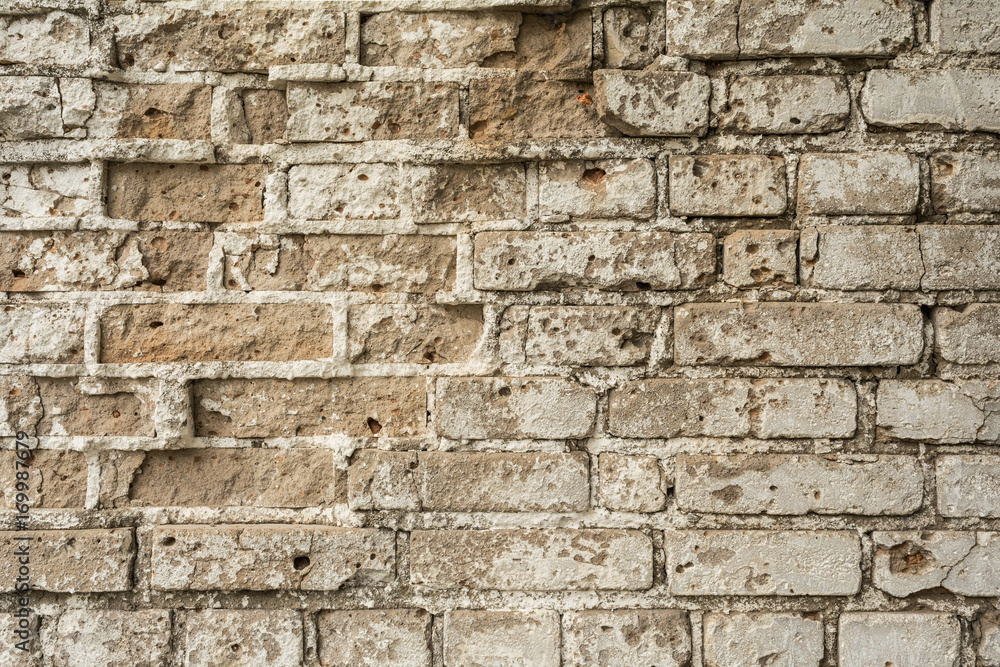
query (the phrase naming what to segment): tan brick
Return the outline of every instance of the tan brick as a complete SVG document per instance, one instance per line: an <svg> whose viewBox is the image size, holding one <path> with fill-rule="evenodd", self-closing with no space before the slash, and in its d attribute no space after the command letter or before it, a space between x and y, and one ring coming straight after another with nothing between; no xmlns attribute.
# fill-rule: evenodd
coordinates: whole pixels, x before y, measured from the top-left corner
<svg viewBox="0 0 1000 667"><path fill-rule="evenodd" d="M56 79L48 77L0 77L0 140L4 141L27 140L62 137L64 133L60 98Z"/></svg>
<svg viewBox="0 0 1000 667"><path fill-rule="evenodd" d="M873 126L912 130L977 131L1000 132L1000 71L983 69L973 70L879 70L868 71L860 100L860 107L866 121Z"/></svg>
<svg viewBox="0 0 1000 667"><path fill-rule="evenodd" d="M475 284L478 290L527 291L541 289L597 289L615 291L690 289L710 283L714 278L715 257L713 240L710 234L676 234L661 232L486 232L475 235Z"/></svg>
<svg viewBox="0 0 1000 667"><path fill-rule="evenodd" d="M371 15L364 20L361 27L361 61L363 65L430 68L447 67L463 67L479 65L488 57L501 52L513 52L523 17L513 12L432 12L420 13L398 12L384 12Z"/></svg>
<svg viewBox="0 0 1000 667"><path fill-rule="evenodd" d="M155 406L151 388L145 383L122 379L95 380L88 378L40 378L35 378L44 414L37 424L37 433L45 435L100 436L154 436L153 414Z"/></svg>
<svg viewBox="0 0 1000 667"><path fill-rule="evenodd" d="M824 658L824 625L821 620L803 615L788 613L712 613L704 615L704 664L708 667L741 667L769 662L800 667L819 667Z"/></svg>
<svg viewBox="0 0 1000 667"><path fill-rule="evenodd" d="M444 665L453 666L494 665L498 667L509 665L531 665L535 667L560 667L560 623L559 614L553 610L508 611L476 610L459 609L447 611L444 618Z"/></svg>
<svg viewBox="0 0 1000 667"><path fill-rule="evenodd" d="M929 7L931 43L941 52L950 53L1000 53L1000 37L993 28L1000 23L1000 6L989 0L940 0Z"/></svg>
<svg viewBox="0 0 1000 667"><path fill-rule="evenodd" d="M394 164L365 164L297 165L289 170L289 210L292 217L311 220L342 219L376 220L397 218L399 214L398 200L399 170Z"/></svg>
<svg viewBox="0 0 1000 667"><path fill-rule="evenodd" d="M506 49L485 59L482 64L487 67L517 69L533 71L557 71L570 68L577 71L589 69L591 62L593 28L590 11L585 10L571 13L543 14L521 14L521 22L512 52Z"/></svg>
<svg viewBox="0 0 1000 667"><path fill-rule="evenodd" d="M877 398L877 424L884 436L908 440L927 440L945 443L982 442L995 443L1000 441L1000 405L996 404L1000 396L1000 382L993 380L958 380L951 382L934 379L922 380L882 380L879 384Z"/></svg>
<svg viewBox="0 0 1000 667"><path fill-rule="evenodd" d="M589 434L593 428L596 411L596 395L594 391L573 381L556 378L486 378L438 378L436 393L436 423L438 435L453 438L488 439L493 438L580 438Z"/></svg>
<svg viewBox="0 0 1000 667"><path fill-rule="evenodd" d="M811 287L846 290L886 289L919 290L924 272L918 228L913 227L889 225L831 226L803 230L800 251L802 284Z"/></svg>
<svg viewBox="0 0 1000 667"><path fill-rule="evenodd" d="M799 163L799 213L833 215L891 214L911 214L916 212L920 180L919 160L914 156L898 153L849 153L845 154L805 154Z"/></svg>
<svg viewBox="0 0 1000 667"><path fill-rule="evenodd" d="M180 84L148 85L95 82L96 102L95 109L86 125L88 138L140 138L186 140L210 140L212 95L212 88L206 85L194 84Z"/></svg>
<svg viewBox="0 0 1000 667"><path fill-rule="evenodd" d="M404 139L441 139L457 137L459 120L459 88L453 83L375 82L326 84L293 82L288 85L287 100L289 113L288 137L291 142L329 141L340 142Z"/></svg>
<svg viewBox="0 0 1000 667"><path fill-rule="evenodd" d="M936 353L945 361L962 364L986 364L1000 362L1000 305L989 303L975 303L967 305L960 309L941 307L934 309L932 319L934 323Z"/></svg>
<svg viewBox="0 0 1000 667"><path fill-rule="evenodd" d="M525 360L531 363L564 364L588 366L623 366L640 365L648 361L653 347L653 339L660 320L660 309L651 307L577 306L535 306L530 309L521 338Z"/></svg>
<svg viewBox="0 0 1000 667"><path fill-rule="evenodd" d="M741 362L772 366L845 366L904 365L916 363L923 349L922 315L918 306L906 304L855 304L839 303L793 304L771 303L705 303L675 308L675 361L680 364L711 364Z"/></svg>
<svg viewBox="0 0 1000 667"><path fill-rule="evenodd" d="M669 160L670 210L673 215L682 216L769 216L782 214L786 207L785 165L783 158L764 155L711 155L707 156L671 156Z"/></svg>
<svg viewBox="0 0 1000 667"><path fill-rule="evenodd" d="M788 230L740 230L725 237L723 249L723 281L736 287L751 287L769 285L793 285L796 281L797 251L799 232Z"/></svg>
<svg viewBox="0 0 1000 667"><path fill-rule="evenodd" d="M950 225L923 225L918 228L925 272L921 283L923 290L976 289L1000 289L1000 229L992 225L980 226Z"/></svg>
<svg viewBox="0 0 1000 667"><path fill-rule="evenodd" d="M656 212L656 176L652 162L644 159L630 160L570 161L542 162L539 167L539 213L544 216L566 216L576 218L651 218Z"/></svg>
<svg viewBox="0 0 1000 667"><path fill-rule="evenodd" d="M422 378L357 378L337 380L304 379L292 380L265 379L253 380L205 380L195 382L193 388L195 431L198 435L242 438L342 434L357 437L393 437L418 435L424 432L426 417L426 381Z"/></svg>
<svg viewBox="0 0 1000 667"><path fill-rule="evenodd" d="M435 589L465 588L485 590L644 590L652 585L652 542L648 536L637 530L603 529L493 529L489 530L418 530L410 533L411 580L413 584Z"/></svg>
<svg viewBox="0 0 1000 667"><path fill-rule="evenodd" d="M85 454L81 452L35 449L28 463L28 494L31 500L31 507L47 509L83 508L86 502L88 479L88 467ZM15 508L18 481L12 472L0 485L0 507L10 510ZM14 472L17 458L14 451L5 451L0 454L0 466Z"/></svg>
<svg viewBox="0 0 1000 667"><path fill-rule="evenodd" d="M564 616L565 639L564 652L568 663L578 665L652 665L666 667L683 667L690 664L692 649L690 626L686 612L677 610L643 609L595 610L572 611Z"/></svg>
<svg viewBox="0 0 1000 667"><path fill-rule="evenodd" d="M18 546L27 545L30 553L30 582L32 590L56 592L89 593L129 591L132 586L132 568L135 555L135 541L132 528L115 529L7 531L0 533L0 545L6 554L14 554ZM9 557L0 564L1 590L6 593L13 592L19 566L17 558ZM31 541L20 541L27 537Z"/></svg>
<svg viewBox="0 0 1000 667"><path fill-rule="evenodd" d="M42 163L29 165L21 164L0 164L0 215L17 218L32 217L61 217L86 215L90 209L90 184L91 172L89 164L51 164Z"/></svg>
<svg viewBox="0 0 1000 667"><path fill-rule="evenodd" d="M183 613L184 625L184 663L186 667L212 667L225 664L266 665L270 667L298 667L302 664L303 652L303 624L300 612L288 610L259 610L197 609Z"/></svg>
<svg viewBox="0 0 1000 667"><path fill-rule="evenodd" d="M285 91L281 90L261 89L248 89L241 92L241 99L244 113L244 117L250 136L250 143L257 144L265 144L285 141L287 137L288 110L286 102Z"/></svg>
<svg viewBox="0 0 1000 667"><path fill-rule="evenodd" d="M962 625L959 617L946 613L917 611L911 612L881 613L877 612L861 613L856 612L844 613L839 617L838 636L838 654L840 667L861 667L865 665L889 663L895 665L921 665L927 667L949 667L959 663L962 650Z"/></svg>
<svg viewBox="0 0 1000 667"><path fill-rule="evenodd" d="M431 667L431 632L433 615L422 609L360 609L341 611L324 611L318 617L318 648L320 663L325 667L355 667L359 665L390 665L394 667Z"/></svg>
<svg viewBox="0 0 1000 667"><path fill-rule="evenodd" d="M737 57L740 50L738 33L740 0L698 0L694 2L678 3L668 3L666 10L666 54L670 56L685 56L708 59Z"/></svg>
<svg viewBox="0 0 1000 667"><path fill-rule="evenodd" d="M197 291L205 290L209 256L213 243L211 233L167 231L145 232L104 232L76 231L72 232L0 232L0 290L19 292L92 290Z"/></svg>
<svg viewBox="0 0 1000 667"><path fill-rule="evenodd" d="M650 64L663 52L665 35L664 8L656 5L645 7L611 7L605 10L603 16L605 65L610 68L641 68Z"/></svg>
<svg viewBox="0 0 1000 667"><path fill-rule="evenodd" d="M785 76L749 76L736 78L729 88L729 111L720 120L720 127L747 134L816 134L842 130L846 127L850 109L850 98L846 80L839 76L789 75Z"/></svg>
<svg viewBox="0 0 1000 667"><path fill-rule="evenodd" d="M0 42L0 62L7 64L27 64L39 67L63 66L71 67L84 65L92 54L91 47L91 31L87 18L61 11L37 12L26 15L9 15L0 17L0 33L6 37ZM49 2L47 6L60 6Z"/></svg>
<svg viewBox="0 0 1000 667"><path fill-rule="evenodd" d="M142 12L120 14L114 17L114 36L120 65L128 68L155 69L159 66L169 66L178 71L266 72L268 68L277 65L321 63L342 63L344 59L345 23L344 14L324 8L311 9L271 8L228 8L224 5L208 6L202 9L160 8L154 5Z"/></svg>
<svg viewBox="0 0 1000 667"><path fill-rule="evenodd" d="M108 363L224 361L285 361L328 358L333 354L332 315L328 306L317 304L131 304L109 307L101 316L101 362ZM237 329L240 335L231 335Z"/></svg>
<svg viewBox="0 0 1000 667"><path fill-rule="evenodd" d="M526 211L526 188L524 167L520 164L498 164L494 165L421 165L410 167L410 182L415 222L420 223L439 223L493 221L524 218Z"/></svg>
<svg viewBox="0 0 1000 667"><path fill-rule="evenodd" d="M947 455L936 458L937 509L943 517L967 517L1000 518L1000 457L988 455Z"/></svg>
<svg viewBox="0 0 1000 667"><path fill-rule="evenodd" d="M82 667L99 664L106 667L162 667L169 664L171 647L171 612L166 609L127 611L80 609L71 609L60 614L55 631L53 665L60 667Z"/></svg>
<svg viewBox="0 0 1000 667"><path fill-rule="evenodd" d="M270 241L238 236L234 248L227 248L226 284L230 289L382 292L429 293L453 289L455 284L456 244L454 237L415 235L309 235L273 237Z"/></svg>
<svg viewBox="0 0 1000 667"><path fill-rule="evenodd" d="M260 591L288 589L306 591L336 590L344 586L387 585L395 575L395 534L390 530L335 527L255 524L251 525L176 525L155 527L152 536L152 587L157 590L179 590Z"/></svg>
<svg viewBox="0 0 1000 667"><path fill-rule="evenodd" d="M349 310L348 355L352 363L456 363L467 361L480 343L484 324L482 306L423 306L396 304L353 305Z"/></svg>
<svg viewBox="0 0 1000 667"><path fill-rule="evenodd" d="M1000 211L1000 159L992 155L977 155L969 153L938 154L931 158L931 197L936 211L943 213L968 212L991 212Z"/></svg>
<svg viewBox="0 0 1000 667"><path fill-rule="evenodd" d="M597 70L594 74L595 98L601 120L629 136L702 136L707 132L709 124L709 100L712 87L708 76L687 72L654 71Z"/></svg>
<svg viewBox="0 0 1000 667"><path fill-rule="evenodd" d="M113 163L108 166L108 214L112 217L139 221L231 223L257 221L263 219L263 186L267 172L266 165L203 165L191 164Z"/></svg>
<svg viewBox="0 0 1000 667"><path fill-rule="evenodd" d="M635 512L657 512L664 508L666 501L665 480L657 458L649 456L630 456L609 452L603 452L599 455L598 474L598 497L600 505L613 510Z"/></svg>

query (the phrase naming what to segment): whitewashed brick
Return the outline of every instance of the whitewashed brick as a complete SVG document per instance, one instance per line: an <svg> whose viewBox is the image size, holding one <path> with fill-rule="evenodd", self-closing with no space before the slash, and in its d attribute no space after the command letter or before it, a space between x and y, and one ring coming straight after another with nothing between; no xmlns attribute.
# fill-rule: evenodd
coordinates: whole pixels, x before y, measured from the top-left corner
<svg viewBox="0 0 1000 667"><path fill-rule="evenodd" d="M786 207L785 164L783 158L764 155L708 155L704 156L670 156L669 161L670 212L677 216L769 216L782 214Z"/></svg>
<svg viewBox="0 0 1000 667"><path fill-rule="evenodd" d="M690 627L686 612L671 610L650 609L592 610L570 612L564 616L564 663L575 665L649 665L653 667L686 667L691 659L692 647Z"/></svg>
<svg viewBox="0 0 1000 667"><path fill-rule="evenodd" d="M918 158L909 154L884 152L877 153L807 154L801 157L799 169L798 204L800 213L818 215L915 214L919 194L920 174Z"/></svg>
<svg viewBox="0 0 1000 667"><path fill-rule="evenodd" d="M824 655L824 629L822 621L790 613L708 613L704 618L705 667L759 667L763 665L783 665L798 667L819 667Z"/></svg>
<svg viewBox="0 0 1000 667"><path fill-rule="evenodd" d="M319 658L323 667L350 667L383 665L387 667L432 667L431 638L432 615L423 609L359 609L355 610L322 612L318 617L318 628Z"/></svg>
<svg viewBox="0 0 1000 667"><path fill-rule="evenodd" d="M448 667L480 666L485 667L501 667L530 664L534 667L560 667L560 622L558 613L550 610L520 611L467 610L460 609L446 612L444 622L444 664Z"/></svg>
<svg viewBox="0 0 1000 667"><path fill-rule="evenodd" d="M850 100L846 80L838 76L791 75L787 76L746 76L735 79L729 87L729 111L720 118L720 127L748 134L820 134L844 129L850 112Z"/></svg>
<svg viewBox="0 0 1000 667"><path fill-rule="evenodd" d="M1000 457L988 455L947 455L938 457L936 462L937 500L938 511L945 517L971 517L1000 518Z"/></svg>
<svg viewBox="0 0 1000 667"><path fill-rule="evenodd" d="M840 615L838 638L839 667L869 667L874 664L881 665L888 663L896 667L953 667L958 664L961 650L961 626L958 617L946 613L918 612L882 613L878 612L862 613L851 612Z"/></svg>
<svg viewBox="0 0 1000 667"><path fill-rule="evenodd" d="M997 400L1000 396L1000 382L994 381L884 380L879 383L877 399L877 424L886 436L908 440L927 440L945 443L980 442L997 442L1000 438L1000 412Z"/></svg>
<svg viewBox="0 0 1000 667"><path fill-rule="evenodd" d="M861 110L868 123L875 126L902 129L960 131L972 132L977 131L1000 132L1000 72L993 70L900 70L878 69L868 72L861 98Z"/></svg>
<svg viewBox="0 0 1000 667"><path fill-rule="evenodd" d="M576 218L649 218L654 214L656 206L655 170L651 161L643 159L631 160L563 161L541 163L539 167L539 213L544 216L566 216Z"/></svg>

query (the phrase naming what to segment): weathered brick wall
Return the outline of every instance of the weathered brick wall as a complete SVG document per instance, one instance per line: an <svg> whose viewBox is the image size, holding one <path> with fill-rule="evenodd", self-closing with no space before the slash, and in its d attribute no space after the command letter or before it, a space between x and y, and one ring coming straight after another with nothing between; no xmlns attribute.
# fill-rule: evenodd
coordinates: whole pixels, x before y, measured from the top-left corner
<svg viewBox="0 0 1000 667"><path fill-rule="evenodd" d="M0 13L0 468L1 472L0 665L533 667L643 665L687 667L1000 667L1000 2L980 0L377 0L255 2L239 0L2 0ZM15 650L15 434L32 435L32 653Z"/></svg>

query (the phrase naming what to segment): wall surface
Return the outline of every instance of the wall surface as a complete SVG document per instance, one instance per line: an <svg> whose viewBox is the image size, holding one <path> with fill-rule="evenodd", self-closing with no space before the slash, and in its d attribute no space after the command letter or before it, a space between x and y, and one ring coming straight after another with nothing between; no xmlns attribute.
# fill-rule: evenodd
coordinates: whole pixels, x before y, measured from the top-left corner
<svg viewBox="0 0 1000 667"><path fill-rule="evenodd" d="M71 666L740 667L1000 667L1000 3L991 0L429 0L257 1L1 0L0 22L0 665ZM34 449L27 469L15 469L20 446ZM12 592L27 567L31 594ZM30 637L30 652L17 649L19 627Z"/></svg>

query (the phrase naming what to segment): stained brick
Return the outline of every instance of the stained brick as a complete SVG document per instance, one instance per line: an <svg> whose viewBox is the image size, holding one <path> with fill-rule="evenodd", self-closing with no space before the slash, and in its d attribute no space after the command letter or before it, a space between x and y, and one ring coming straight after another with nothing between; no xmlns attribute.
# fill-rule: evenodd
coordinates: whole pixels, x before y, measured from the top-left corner
<svg viewBox="0 0 1000 667"><path fill-rule="evenodd" d="M353 667L357 665L372 664L392 665L396 667L430 667L432 658L431 651L431 633L432 615L423 609L361 609L342 611L325 611L318 616L318 629L319 657L323 667Z"/></svg>
<svg viewBox="0 0 1000 667"><path fill-rule="evenodd" d="M900 153L850 153L846 154L806 154L801 159L799 177L799 213L833 215L892 214L915 214L919 192L919 162L916 157Z"/></svg>
<svg viewBox="0 0 1000 667"><path fill-rule="evenodd" d="M0 532L0 545L8 554L14 554L17 547L25 544L18 539L29 537L30 563L30 583L33 590L69 593L92 593L129 591L132 587L132 568L136 547L132 528L113 529L61 530L44 530L9 532ZM4 560L0 567L3 583L0 587L4 593L13 593L19 565L17 558L10 557Z"/></svg>
<svg viewBox="0 0 1000 667"><path fill-rule="evenodd" d="M861 109L867 122L873 126L911 130L979 131L994 132L1000 131L1000 73L996 70L879 70L868 71L861 97Z"/></svg>
<svg viewBox="0 0 1000 667"><path fill-rule="evenodd" d="M763 155L712 155L708 156L671 156L669 160L670 212L678 216L769 216L784 213L786 206L785 166L782 158Z"/></svg>

